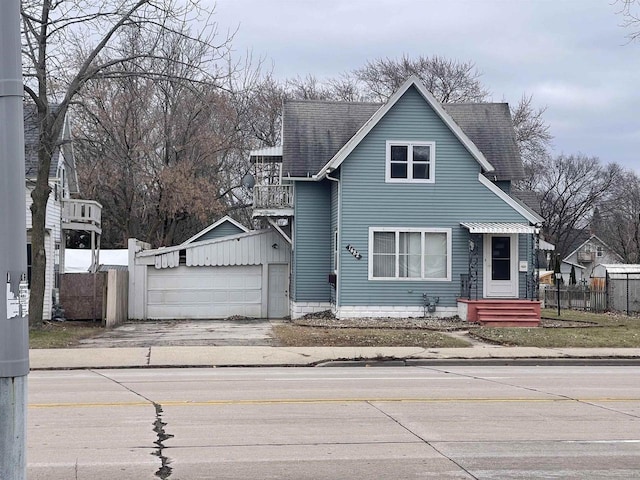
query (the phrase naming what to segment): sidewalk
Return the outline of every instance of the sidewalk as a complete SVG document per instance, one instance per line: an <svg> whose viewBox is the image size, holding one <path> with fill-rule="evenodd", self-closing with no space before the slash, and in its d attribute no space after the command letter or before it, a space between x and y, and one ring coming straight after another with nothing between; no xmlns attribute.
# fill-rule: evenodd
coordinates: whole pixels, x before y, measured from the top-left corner
<svg viewBox="0 0 640 480"><path fill-rule="evenodd" d="M476 345L466 348L439 348L427 349L415 347L283 347L261 346L170 346L56 349L34 349L30 351L31 370L105 368L221 367L244 366L324 366L386 362L390 365L414 365L459 362L486 364L524 363L550 363L577 362L590 363L607 361L640 365L640 348L544 348L508 347L489 345Z"/></svg>

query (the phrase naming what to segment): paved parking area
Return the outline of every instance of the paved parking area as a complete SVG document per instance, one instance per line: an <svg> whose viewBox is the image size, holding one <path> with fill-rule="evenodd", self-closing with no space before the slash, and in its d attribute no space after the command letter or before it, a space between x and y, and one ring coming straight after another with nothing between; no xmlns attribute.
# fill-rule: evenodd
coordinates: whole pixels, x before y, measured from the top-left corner
<svg viewBox="0 0 640 480"><path fill-rule="evenodd" d="M245 320L183 320L131 322L107 331L98 337L80 341L80 347L139 347L162 346L269 346L273 345L271 332L273 324L282 322L279 320L255 319Z"/></svg>

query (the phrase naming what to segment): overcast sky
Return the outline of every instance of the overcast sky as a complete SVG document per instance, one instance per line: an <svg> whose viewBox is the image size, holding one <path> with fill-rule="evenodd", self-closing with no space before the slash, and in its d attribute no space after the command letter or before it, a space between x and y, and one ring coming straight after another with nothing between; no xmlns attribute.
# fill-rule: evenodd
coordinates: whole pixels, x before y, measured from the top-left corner
<svg viewBox="0 0 640 480"><path fill-rule="evenodd" d="M216 17L221 33L239 27L233 45L238 55L250 50L255 57L264 57L276 77L283 79L311 74L321 79L332 77L361 66L369 59L384 57L397 58L404 54L412 57L438 55L457 60L474 62L482 75L481 79L491 93L491 99L515 104L524 93L533 95L535 106L547 106L545 117L554 137L554 153L583 154L599 157L603 162L617 162L640 173L640 91L640 42L629 43L615 0L291 0L216 0Z"/></svg>

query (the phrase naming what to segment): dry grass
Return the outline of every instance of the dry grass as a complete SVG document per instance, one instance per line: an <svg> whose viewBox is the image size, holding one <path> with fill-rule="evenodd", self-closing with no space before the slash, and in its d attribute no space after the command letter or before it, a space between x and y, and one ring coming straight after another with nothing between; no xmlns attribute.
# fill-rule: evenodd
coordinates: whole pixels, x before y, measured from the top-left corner
<svg viewBox="0 0 640 480"><path fill-rule="evenodd" d="M435 331L411 329L365 328L326 328L281 324L273 327L273 337L280 346L358 346L362 347L379 346L402 346L430 348L467 347L471 344Z"/></svg>
<svg viewBox="0 0 640 480"><path fill-rule="evenodd" d="M29 340L30 348L34 349L55 348L66 348L76 346L80 340L98 335L106 330L97 323L90 321L68 321L66 322L46 322L41 329L32 329L29 333Z"/></svg>
<svg viewBox="0 0 640 480"><path fill-rule="evenodd" d="M568 310L561 310L561 314L558 318L556 310L544 309L542 313L542 318L553 319L558 326L551 328L481 328L473 330L472 334L479 339L494 343L511 346L558 348L566 347L603 348L640 348L640 319L619 314L596 314L587 312ZM584 322L584 326L574 326L574 322ZM562 322L566 322L572 326L562 327Z"/></svg>

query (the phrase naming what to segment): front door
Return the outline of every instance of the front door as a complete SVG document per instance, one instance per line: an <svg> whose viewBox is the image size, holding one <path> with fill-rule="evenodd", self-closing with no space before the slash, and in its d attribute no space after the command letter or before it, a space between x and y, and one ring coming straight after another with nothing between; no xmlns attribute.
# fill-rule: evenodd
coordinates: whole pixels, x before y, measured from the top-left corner
<svg viewBox="0 0 640 480"><path fill-rule="evenodd" d="M485 235L484 240L484 283L485 297L504 298L518 298L518 272L517 267L518 235L503 235Z"/></svg>

